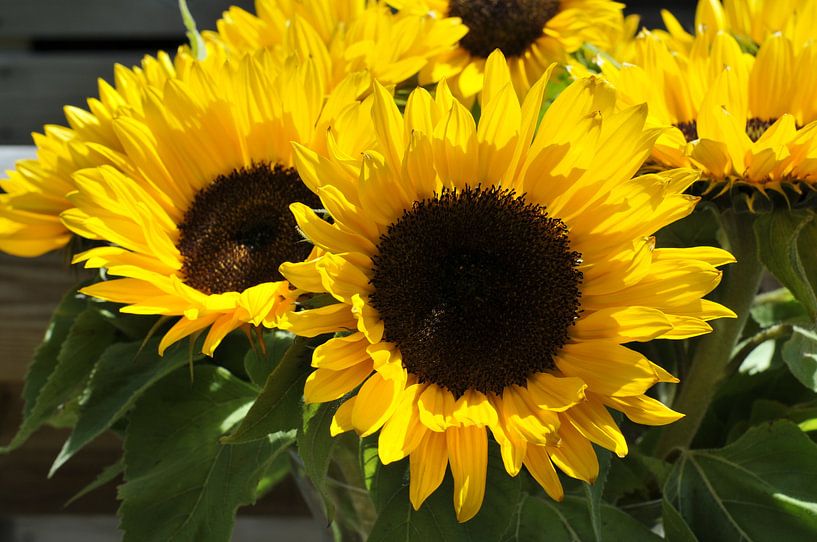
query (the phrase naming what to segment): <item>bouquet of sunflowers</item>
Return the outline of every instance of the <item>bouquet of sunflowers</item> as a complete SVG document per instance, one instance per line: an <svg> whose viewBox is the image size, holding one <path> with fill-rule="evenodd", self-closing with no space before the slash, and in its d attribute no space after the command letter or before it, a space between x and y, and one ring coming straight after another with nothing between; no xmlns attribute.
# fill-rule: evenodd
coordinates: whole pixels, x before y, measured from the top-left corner
<svg viewBox="0 0 817 542"><path fill-rule="evenodd" d="M256 14L230 7L213 31L199 32L182 3L191 44L116 70L85 109L66 107L67 127L50 126L35 137L38 158L19 162L0 184L0 250L24 258L67 249L73 264L97 271L63 298L26 377L24 418L6 453L55 419L74 428L52 468L54 472L104 432L122 436L122 457L88 488L119 477L120 518L125 540L228 541L238 508L252 503L285 478L294 477L314 512L338 540L405 541L808 541L817 539L817 119L817 0L700 0L692 34L664 11L665 30L642 30L620 3L600 0L257 0Z"/></svg>

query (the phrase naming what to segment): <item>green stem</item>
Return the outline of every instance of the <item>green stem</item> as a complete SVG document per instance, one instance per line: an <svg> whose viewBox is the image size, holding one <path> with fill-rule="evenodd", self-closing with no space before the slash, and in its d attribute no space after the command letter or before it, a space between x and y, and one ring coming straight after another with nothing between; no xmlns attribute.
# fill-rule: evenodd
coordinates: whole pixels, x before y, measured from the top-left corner
<svg viewBox="0 0 817 542"><path fill-rule="evenodd" d="M713 323L714 332L701 338L695 349L691 367L683 382L673 405L674 409L685 414L685 418L666 428L656 446L656 456L665 457L677 448L688 448L697 432L719 385L728 374L729 363L734 349L740 338L748 317L750 308L762 278L763 267L757 256L757 249L753 226L754 216L748 213L736 213L727 209L720 216L722 229L728 241L730 250L738 261L726 268L723 283L720 288L718 301L739 315L733 319L721 319Z"/></svg>

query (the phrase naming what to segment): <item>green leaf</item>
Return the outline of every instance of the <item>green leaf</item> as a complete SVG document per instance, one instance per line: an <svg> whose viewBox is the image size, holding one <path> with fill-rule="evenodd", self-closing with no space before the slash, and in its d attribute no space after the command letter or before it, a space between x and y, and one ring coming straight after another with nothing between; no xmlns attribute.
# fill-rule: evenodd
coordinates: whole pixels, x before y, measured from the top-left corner
<svg viewBox="0 0 817 542"><path fill-rule="evenodd" d="M66 502L65 507L69 506L86 495L114 480L124 472L124 459L120 457L120 459L115 463L105 468L98 476L95 480L86 486L73 496Z"/></svg>
<svg viewBox="0 0 817 542"><path fill-rule="evenodd" d="M817 392L817 333L812 330L794 326L791 338L785 343L782 349L782 357L792 373L801 383L812 390Z"/></svg>
<svg viewBox="0 0 817 542"><path fill-rule="evenodd" d="M68 336L76 318L87 306L87 298L78 294L74 289L64 296L52 315L43 341L38 347L27 373L23 390L24 408L23 414L24 419L30 416L39 395L57 365L59 353L62 345Z"/></svg>
<svg viewBox="0 0 817 542"><path fill-rule="evenodd" d="M578 497L566 497L562 503L557 503L550 500L531 496L527 496L518 503L512 523L501 538L501 542L587 542L595 538L586 500ZM615 541L659 542L660 538L651 532L643 525L618 508L603 503L601 510L601 525L606 539Z"/></svg>
<svg viewBox="0 0 817 542"><path fill-rule="evenodd" d="M164 357L159 356L158 351L159 337L145 343L137 342L115 344L107 349L101 356L88 386L89 393L80 405L78 418L72 432L52 466L49 475L50 477L79 450L109 428L127 412L138 398L153 384L176 369L186 365L190 360L187 348L175 348L168 351ZM193 360L201 359L202 355L197 350Z"/></svg>
<svg viewBox="0 0 817 542"><path fill-rule="evenodd" d="M808 325L808 316L802 304L795 300L791 292L784 288L776 290L760 294L756 297L751 308L752 318L762 327L767 327L782 323Z"/></svg>
<svg viewBox="0 0 817 542"><path fill-rule="evenodd" d="M334 507L326 486L326 480L331 457L336 441L330 434L331 421L339 403L333 402L329 403L304 405L302 423L297 432L297 439L298 453L303 462L303 467L306 474L323 498L326 517L331 521L334 514Z"/></svg>
<svg viewBox="0 0 817 542"><path fill-rule="evenodd" d="M302 413L302 399L304 383L310 371L309 361L312 351L308 339L297 337L279 363L267 378L264 387L249 411L236 430L229 436L223 442L234 444L266 438L268 435L282 431L296 430L300 424Z"/></svg>
<svg viewBox="0 0 817 542"><path fill-rule="evenodd" d="M222 368L210 366L194 367L192 383L187 368L179 369L154 386L139 399L131 415L125 442L125 482L118 493L123 502L119 510L125 541L163 540L207 542L230 540L237 508L255 501L260 480L272 463L294 440L294 431L274 434L247 444L225 445L219 443L219 437L242 417L251 404L256 392L252 386L239 380Z"/></svg>
<svg viewBox="0 0 817 542"><path fill-rule="evenodd" d="M817 224L814 213L810 210L782 210L758 216L755 222L755 232L758 244L759 258L783 285L790 290L796 299L803 305L812 321L817 320L817 296L815 292L815 281L817 270L812 252L817 244Z"/></svg>
<svg viewBox="0 0 817 542"><path fill-rule="evenodd" d="M667 501L667 499L662 500L663 523L665 535L665 539L669 542L700 542L686 523L678 510Z"/></svg>
<svg viewBox="0 0 817 542"><path fill-rule="evenodd" d="M599 464L599 476L593 485L584 483L583 486L587 499L589 512L594 535L595 542L602 542L603 535L602 524L602 497L607 477L609 472L611 459L611 453L594 445Z"/></svg>
<svg viewBox="0 0 817 542"><path fill-rule="evenodd" d="M265 333L263 337L265 345L265 351L255 348L249 350L244 359L244 368L253 383L262 388L267 378L274 368L280 361L293 342L294 338L292 334L282 331L276 331Z"/></svg>
<svg viewBox="0 0 817 542"><path fill-rule="evenodd" d="M457 522L452 502L452 483L448 475L441 488L434 492L416 512L409 501L409 487L405 486L391 496L379 513L376 521L369 535L368 542L426 542L430 541L465 542L471 540L462 525Z"/></svg>
<svg viewBox="0 0 817 542"><path fill-rule="evenodd" d="M744 541L748 542L779 541L785 531L785 542L812 541L817 539L817 500L814 489L817 485L817 447L794 424L786 421L752 428L730 446L714 450L692 450L684 452L678 461L666 485L664 494L669 503L676 508L700 542L715 542Z"/></svg>
<svg viewBox="0 0 817 542"><path fill-rule="evenodd" d="M51 369L32 406L24 416L21 426L9 445L0 451L10 451L22 445L32 434L52 417L58 414L62 405L76 399L82 391L92 372L94 366L101 355L113 341L115 337L115 329L106 323L103 317L93 309L87 309L76 316L61 345L54 366L45 360L37 364L37 374L32 377L40 382L46 367ZM51 345L44 347L49 350L48 356L52 353ZM34 395L32 389L28 398Z"/></svg>
<svg viewBox="0 0 817 542"><path fill-rule="evenodd" d="M366 486L377 511L380 512L395 493L399 491L408 484L408 460L406 459L385 465L380 462L377 449L378 443L378 435L373 435L360 440L360 453L361 469L363 473Z"/></svg>

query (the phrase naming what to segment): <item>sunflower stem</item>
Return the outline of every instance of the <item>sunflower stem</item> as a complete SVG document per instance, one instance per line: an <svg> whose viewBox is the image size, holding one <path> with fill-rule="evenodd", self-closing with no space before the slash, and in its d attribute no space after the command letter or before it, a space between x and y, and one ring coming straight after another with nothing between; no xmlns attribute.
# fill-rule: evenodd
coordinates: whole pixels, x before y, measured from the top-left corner
<svg viewBox="0 0 817 542"><path fill-rule="evenodd" d="M720 214L721 227L730 249L737 261L725 270L725 276L719 291L718 301L739 315L733 319L721 319L713 323L714 332L701 338L695 349L690 369L681 385L680 390L673 405L674 409L685 414L685 418L666 428L658 442L655 453L659 457L665 457L678 448L689 448L716 393L719 384L736 368L730 365L730 360L743 331L753 300L758 289L764 268L758 258L757 249L753 228L754 215L726 210Z"/></svg>

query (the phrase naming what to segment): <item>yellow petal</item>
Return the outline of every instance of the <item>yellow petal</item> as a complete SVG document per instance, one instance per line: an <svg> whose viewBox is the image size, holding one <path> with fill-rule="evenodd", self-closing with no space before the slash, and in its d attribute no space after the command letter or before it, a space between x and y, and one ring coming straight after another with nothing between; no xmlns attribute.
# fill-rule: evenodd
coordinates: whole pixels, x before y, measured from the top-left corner
<svg viewBox="0 0 817 542"><path fill-rule="evenodd" d="M567 417L580 434L595 443L615 453L620 457L626 457L628 450L626 440L618 428L612 417L601 402L592 397L588 396L588 400L573 407L561 415Z"/></svg>
<svg viewBox="0 0 817 542"><path fill-rule="evenodd" d="M655 426L665 425L676 421L684 417L684 414L674 411L659 401L645 395L622 398L610 397L603 397L604 402L610 407L621 411L631 420L637 423Z"/></svg>
<svg viewBox="0 0 817 542"><path fill-rule="evenodd" d="M402 394L397 407L392 415L385 423L379 435L378 444L378 451L381 462L385 464L400 460L412 453L419 445L427 431L420 421L416 403L425 386L417 383L406 388Z"/></svg>
<svg viewBox="0 0 817 542"><path fill-rule="evenodd" d="M354 408L356 397L353 396L347 400L338 408L333 417L330 426L330 435L334 437L334 436L354 429L351 419L352 412Z"/></svg>
<svg viewBox="0 0 817 542"><path fill-rule="evenodd" d="M597 457L591 443L576 430L566 419L560 426L559 432L561 439L557 447L548 447L548 452L552 461L569 476L594 484L599 472L599 466Z"/></svg>
<svg viewBox="0 0 817 542"><path fill-rule="evenodd" d="M397 406L405 385L405 379L386 379L376 371L362 386L357 395L358 400L352 414L352 422L355 427L362 437L370 435L377 431L393 413Z"/></svg>
<svg viewBox="0 0 817 542"><path fill-rule="evenodd" d="M309 403L321 403L335 400L352 391L364 381L372 372L371 361L357 364L346 369L335 371L324 369L318 369L309 375L306 381L304 391L304 400Z"/></svg>
<svg viewBox="0 0 817 542"><path fill-rule="evenodd" d="M410 455L410 500L414 509L418 510L428 496L436 490L442 482L448 463L447 447L445 434L427 431L418 446Z"/></svg>
<svg viewBox="0 0 817 542"><path fill-rule="evenodd" d="M580 378L589 386L588 390L605 395L640 395L658 381L648 361L644 356L623 346L611 342L601 341L592 341L565 345L555 359L556 365L566 375Z"/></svg>
<svg viewBox="0 0 817 542"><path fill-rule="evenodd" d="M450 465L454 481L454 506L458 521L462 523L469 520L479 511L484 498L487 469L487 435L485 427L465 426L456 428L451 428L446 431L446 440Z"/></svg>
<svg viewBox="0 0 817 542"><path fill-rule="evenodd" d="M564 497L564 492L554 467L544 446L528 446L524 464L533 477L543 488L550 497L557 501L562 501Z"/></svg>
<svg viewBox="0 0 817 542"><path fill-rule="evenodd" d="M593 312L581 316L570 331L571 338L578 340L607 340L619 342L639 341L643 342L651 340L662 335L671 330L672 326L667 318L661 311L647 307L614 307Z"/></svg>

